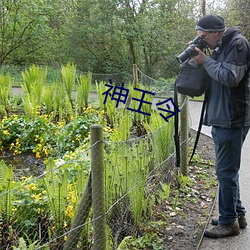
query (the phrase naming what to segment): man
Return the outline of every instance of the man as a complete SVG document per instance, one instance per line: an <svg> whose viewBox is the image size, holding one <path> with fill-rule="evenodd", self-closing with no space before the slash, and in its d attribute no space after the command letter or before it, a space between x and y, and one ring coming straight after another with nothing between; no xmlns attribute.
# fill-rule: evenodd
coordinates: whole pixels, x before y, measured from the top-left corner
<svg viewBox="0 0 250 250"><path fill-rule="evenodd" d="M219 218L212 220L213 227L205 231L206 237L218 238L235 235L239 235L239 228L245 228L247 224L245 216L246 211L241 202L239 188L239 174L242 146L249 129L250 123L250 78L249 74L250 54L250 47L248 41L241 34L240 30L235 26L225 31L224 19L219 16L209 15L201 18L198 22L195 28L197 35L204 39L208 46L213 52L211 57L207 56L200 50L196 48L198 55L192 58L199 64L202 64L210 77L211 78L208 89L208 98L205 117L204 118L204 125L212 126L212 136L215 144L216 162L216 172L219 183Z"/></svg>

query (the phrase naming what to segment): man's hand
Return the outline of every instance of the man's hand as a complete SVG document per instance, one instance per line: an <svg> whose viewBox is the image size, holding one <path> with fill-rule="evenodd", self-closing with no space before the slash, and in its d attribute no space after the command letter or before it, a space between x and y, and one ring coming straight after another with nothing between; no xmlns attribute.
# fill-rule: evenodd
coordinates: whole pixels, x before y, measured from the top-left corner
<svg viewBox="0 0 250 250"><path fill-rule="evenodd" d="M196 46L195 49L198 54L197 56L192 57L196 62L198 64L203 64L203 63L207 56L198 48Z"/></svg>

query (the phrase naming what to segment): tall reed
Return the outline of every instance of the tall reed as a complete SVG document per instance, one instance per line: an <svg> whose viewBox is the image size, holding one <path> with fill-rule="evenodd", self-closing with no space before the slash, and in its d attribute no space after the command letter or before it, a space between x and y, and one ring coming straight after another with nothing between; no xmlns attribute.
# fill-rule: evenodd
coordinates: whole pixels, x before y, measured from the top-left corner
<svg viewBox="0 0 250 250"><path fill-rule="evenodd" d="M174 144L173 138L174 126L174 120L173 118L168 121L170 122L166 122L159 114L155 109L152 113L150 123L146 122L144 125L149 135L150 140L152 140L151 144L152 144L154 152L155 160L156 162L160 163L167 159L168 156L173 152Z"/></svg>
<svg viewBox="0 0 250 250"><path fill-rule="evenodd" d="M89 98L91 87L92 77L92 73L88 72L87 75L85 75L81 74L78 79L77 95L76 99L77 105L79 111L83 109L84 107L88 107Z"/></svg>
<svg viewBox="0 0 250 250"><path fill-rule="evenodd" d="M67 95L68 95L70 101L72 102L72 93L75 86L76 76L76 65L75 65L71 63L67 63L66 66L61 66L61 70L62 86L63 86L65 90Z"/></svg>
<svg viewBox="0 0 250 250"><path fill-rule="evenodd" d="M12 80L9 73L5 74L7 75L0 75L0 115L2 115L7 116L8 110L9 109L8 100L9 96L10 96L12 84Z"/></svg>
<svg viewBox="0 0 250 250"><path fill-rule="evenodd" d="M150 162L152 158L151 154L149 150L148 139L141 139L137 140L118 142L111 142L111 154L108 153L106 156L106 174L105 172L106 180L106 200L108 209L114 203L122 197L124 197L123 200L125 207L124 209L131 212L134 220L137 225L142 219L142 213L145 208L144 205L144 189L148 172L148 167ZM122 213L125 211L120 211L118 212Z"/></svg>
<svg viewBox="0 0 250 250"><path fill-rule="evenodd" d="M12 212L13 200L14 198L12 192L9 191L13 188L14 179L13 174L13 170L11 165L7 166L6 165L3 160L1 161L0 162L0 214L5 216L5 222L9 222Z"/></svg>
<svg viewBox="0 0 250 250"><path fill-rule="evenodd" d="M42 102L43 92L46 81L47 72L47 68L43 68L33 65L29 68L29 69L22 72L24 82L20 84L24 92L23 103L24 101L24 108L26 115L27 115L34 118L36 115L40 110L41 102Z"/></svg>
<svg viewBox="0 0 250 250"><path fill-rule="evenodd" d="M46 86L46 88L44 90L44 94L43 98L44 106L45 104L47 114L50 114L53 110L54 97L55 93L56 84L52 84L54 85Z"/></svg>
<svg viewBox="0 0 250 250"><path fill-rule="evenodd" d="M59 170L55 170L56 166L52 159L49 159L49 160L46 165L46 171L47 173L44 179L43 178L44 182L48 196L50 210L55 223L56 227L59 231L63 228L64 216L64 211L66 210L67 202L67 195L68 189L67 191L68 183L68 177L65 172L63 173Z"/></svg>

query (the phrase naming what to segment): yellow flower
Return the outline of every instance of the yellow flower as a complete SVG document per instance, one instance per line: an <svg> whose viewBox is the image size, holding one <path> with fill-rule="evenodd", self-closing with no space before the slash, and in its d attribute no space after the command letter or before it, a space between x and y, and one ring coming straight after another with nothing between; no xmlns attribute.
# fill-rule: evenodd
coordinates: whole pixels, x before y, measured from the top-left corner
<svg viewBox="0 0 250 250"><path fill-rule="evenodd" d="M12 209L12 213L13 212L17 211L17 208L13 207Z"/></svg>
<svg viewBox="0 0 250 250"><path fill-rule="evenodd" d="M30 183L30 184L26 186L26 189L29 191L33 191L37 190L37 185L33 183Z"/></svg>
<svg viewBox="0 0 250 250"><path fill-rule="evenodd" d="M71 198L72 203L76 203L76 196L74 194Z"/></svg>
<svg viewBox="0 0 250 250"><path fill-rule="evenodd" d="M41 158L41 156L39 152L36 152L36 158L39 158L37 159Z"/></svg>
<svg viewBox="0 0 250 250"><path fill-rule="evenodd" d="M37 201L40 201L41 199L41 193L38 194L34 195L31 196Z"/></svg>
<svg viewBox="0 0 250 250"><path fill-rule="evenodd" d="M22 153L22 151L20 151L16 149L16 151L15 149L13 155L17 155Z"/></svg>
<svg viewBox="0 0 250 250"><path fill-rule="evenodd" d="M72 218L74 217L73 206L72 205L68 205L66 209L66 211L64 211L65 215L70 216L68 217Z"/></svg>
<svg viewBox="0 0 250 250"><path fill-rule="evenodd" d="M8 130L4 130L3 133L5 135L9 135L10 134Z"/></svg>

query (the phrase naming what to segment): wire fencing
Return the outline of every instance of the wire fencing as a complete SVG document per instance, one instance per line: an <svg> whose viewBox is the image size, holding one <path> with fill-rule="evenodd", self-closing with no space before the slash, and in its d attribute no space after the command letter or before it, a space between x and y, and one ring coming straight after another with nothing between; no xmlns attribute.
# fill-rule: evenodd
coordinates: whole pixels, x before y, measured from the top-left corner
<svg viewBox="0 0 250 250"><path fill-rule="evenodd" d="M125 244L128 239L144 233L139 227L143 221L149 221L155 217L155 204L166 198L161 183L169 184L176 172L175 163L174 138L174 120L173 119L157 128L148 126L146 135L127 140L117 141L105 138L99 129L91 134L91 146L77 149L73 156L68 156L60 160L49 159L44 166L44 173L38 176L24 177L17 180L11 166L7 166L2 160L0 164L0 245L1 249L93 249L97 250L108 249L116 249ZM180 113L187 108L187 97L180 107ZM181 147L185 146L187 139L182 139Z"/></svg>

